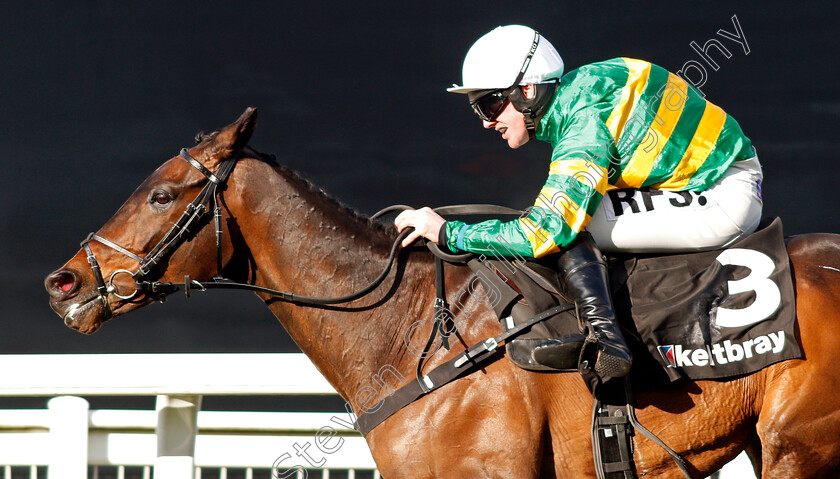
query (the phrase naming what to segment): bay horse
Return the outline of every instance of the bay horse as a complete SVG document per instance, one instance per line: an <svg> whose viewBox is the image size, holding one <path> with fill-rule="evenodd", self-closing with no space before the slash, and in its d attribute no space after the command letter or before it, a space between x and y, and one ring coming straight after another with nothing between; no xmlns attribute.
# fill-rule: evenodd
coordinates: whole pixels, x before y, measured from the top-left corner
<svg viewBox="0 0 840 479"><path fill-rule="evenodd" d="M135 293L130 271L156 248L190 202L219 173L225 158L240 158L218 196L224 233L218 250L210 220L184 227L186 240L149 268L160 281L207 280L218 274L240 282L316 296L348 294L371 281L384 268L396 231L353 212L247 144L256 125L256 109L248 109L240 118L159 167L72 259L45 279L51 306L70 328L91 335L110 317L125 314L161 298L145 292ZM638 421L687 460L692 476L705 478L746 449L759 476L767 478L835 478L840 470L840 369L834 363L840 347L840 235L812 234L792 238L787 245L794 270L799 334L806 359L778 363L753 374L726 381L680 381L661 389L635 391ZM379 470L385 478L569 478L596 477L589 429L593 398L578 374L549 374L524 371L502 357L407 406L365 436ZM356 413L390 393L389 388L372 389L369 382L387 365L404 378L412 378L417 359L406 340L407 329L417 327L416 339L429 336L435 291L434 259L426 249L409 248L399 251L396 268L388 273L384 285L365 297L342 306L305 307L258 293L301 349ZM449 360L469 345L500 333L499 321L473 291L460 297L465 311L473 312L460 326L450 352L442 349L428 360L428 369ZM651 440L636 435L633 459L640 477L683 477L668 454ZM448 291L467 291L472 272L466 267L446 267ZM86 257L93 255L98 271L94 270ZM190 156L199 166L184 160Z"/></svg>

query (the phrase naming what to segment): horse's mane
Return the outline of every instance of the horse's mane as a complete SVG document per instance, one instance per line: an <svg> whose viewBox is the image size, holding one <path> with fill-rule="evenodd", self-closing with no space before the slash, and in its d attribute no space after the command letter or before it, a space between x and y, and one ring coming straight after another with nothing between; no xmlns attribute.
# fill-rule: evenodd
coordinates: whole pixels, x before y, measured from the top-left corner
<svg viewBox="0 0 840 479"><path fill-rule="evenodd" d="M334 208L336 212L352 221L360 222L370 230L375 232L381 235L390 242L397 236L396 229L392 223L386 223L378 220L374 220L355 209L347 205L337 198L327 193L324 189L319 187L303 177L297 172L285 166L277 163L275 155L264 155L254 150L259 156L271 164L288 180L296 184L298 188L313 195Z"/></svg>
<svg viewBox="0 0 840 479"><path fill-rule="evenodd" d="M298 172L278 163L276 155L259 151L250 145L246 148L253 153L254 157L270 165L285 178L296 185L298 189L309 193L323 202L333 207L335 212L353 222L359 223L368 230L378 235L389 243L398 235L393 223L374 220L329 194L324 190L303 177ZM211 140L220 132L215 131L210 133L198 132L195 137L196 144Z"/></svg>

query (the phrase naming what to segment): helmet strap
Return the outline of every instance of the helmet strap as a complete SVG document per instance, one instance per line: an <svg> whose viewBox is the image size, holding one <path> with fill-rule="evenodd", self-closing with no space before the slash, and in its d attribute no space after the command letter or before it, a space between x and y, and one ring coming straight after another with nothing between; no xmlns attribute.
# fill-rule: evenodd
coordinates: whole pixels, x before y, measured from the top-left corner
<svg viewBox="0 0 840 479"><path fill-rule="evenodd" d="M535 137L535 131L536 127L535 120L535 113L529 108L525 108L521 113L523 114L525 125L529 135L529 139L533 140Z"/></svg>
<svg viewBox="0 0 840 479"><path fill-rule="evenodd" d="M509 90L509 98L515 109L523 114L525 123L530 139L534 139L536 131L536 119L544 115L551 103L560 80L556 79L554 81L547 83L534 84L535 92L533 97L529 99L524 96L519 86L515 86Z"/></svg>

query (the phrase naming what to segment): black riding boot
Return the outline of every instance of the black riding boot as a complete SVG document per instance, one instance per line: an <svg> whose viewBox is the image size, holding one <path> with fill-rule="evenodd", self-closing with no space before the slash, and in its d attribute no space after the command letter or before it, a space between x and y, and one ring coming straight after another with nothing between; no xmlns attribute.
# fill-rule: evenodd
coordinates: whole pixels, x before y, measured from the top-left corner
<svg viewBox="0 0 840 479"><path fill-rule="evenodd" d="M579 366L582 373L593 371L603 382L615 377L622 377L629 373L632 360L632 356L619 327L613 309L605 260L587 232L583 232L576 243L559 257L558 266L567 290L573 297L577 306L579 317L587 329L587 338L581 353ZM553 339L534 349L533 356L537 362L550 366L556 355L555 351L560 345Z"/></svg>

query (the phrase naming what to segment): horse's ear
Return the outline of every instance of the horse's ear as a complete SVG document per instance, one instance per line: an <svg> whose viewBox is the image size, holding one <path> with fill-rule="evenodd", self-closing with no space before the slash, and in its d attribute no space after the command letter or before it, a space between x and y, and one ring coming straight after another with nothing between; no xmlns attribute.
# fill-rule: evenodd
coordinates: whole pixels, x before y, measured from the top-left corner
<svg viewBox="0 0 840 479"><path fill-rule="evenodd" d="M248 107L240 117L234 122L220 130L205 147L204 153L205 166L212 169L218 162L237 154L247 145L256 127L257 121L257 109L254 107Z"/></svg>

